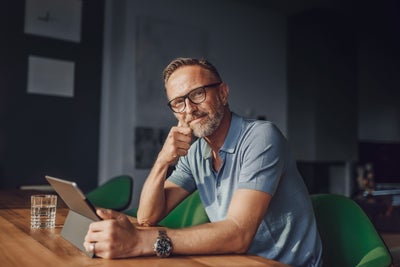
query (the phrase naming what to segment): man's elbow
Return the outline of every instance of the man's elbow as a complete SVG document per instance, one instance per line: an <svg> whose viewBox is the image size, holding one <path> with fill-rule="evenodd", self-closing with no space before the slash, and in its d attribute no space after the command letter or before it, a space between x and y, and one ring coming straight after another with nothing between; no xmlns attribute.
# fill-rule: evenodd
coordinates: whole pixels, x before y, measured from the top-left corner
<svg viewBox="0 0 400 267"><path fill-rule="evenodd" d="M240 223L239 224L237 220L230 218L226 221L230 221L230 228L229 226L231 236L230 245L233 253L242 254L246 254L249 249L254 238L254 236L256 229L253 232L252 227L253 229L252 225Z"/></svg>
<svg viewBox="0 0 400 267"><path fill-rule="evenodd" d="M233 241L233 247L232 247L234 251L232 252L239 254L246 254L249 249L253 240L254 236L249 229L241 227L237 226L236 224L236 228L233 232L234 237L232 241Z"/></svg>
<svg viewBox="0 0 400 267"><path fill-rule="evenodd" d="M235 244L237 244L236 248L234 252L238 254L245 254L249 250L252 240L253 239L246 238L242 238Z"/></svg>
<svg viewBox="0 0 400 267"><path fill-rule="evenodd" d="M137 221L140 226L153 226L157 225L159 221L158 220L155 216L147 216L141 213L140 210L139 210L137 214Z"/></svg>
<svg viewBox="0 0 400 267"><path fill-rule="evenodd" d="M143 226L148 227L157 225L157 222L152 221L146 218L140 218L138 215L137 221L139 226Z"/></svg>

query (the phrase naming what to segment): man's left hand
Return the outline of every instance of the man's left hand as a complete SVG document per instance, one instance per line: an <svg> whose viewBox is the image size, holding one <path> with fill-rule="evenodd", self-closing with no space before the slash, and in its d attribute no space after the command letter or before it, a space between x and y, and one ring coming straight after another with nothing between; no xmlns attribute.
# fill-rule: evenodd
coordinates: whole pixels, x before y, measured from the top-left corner
<svg viewBox="0 0 400 267"><path fill-rule="evenodd" d="M138 245L139 236L139 232L126 215L115 211L103 209L98 209L97 213L103 220L101 221L93 222L90 226L84 242L84 246L87 251L90 251L93 247L92 243L94 243L94 251L92 251L96 256L104 258L123 258L137 256L143 253Z"/></svg>

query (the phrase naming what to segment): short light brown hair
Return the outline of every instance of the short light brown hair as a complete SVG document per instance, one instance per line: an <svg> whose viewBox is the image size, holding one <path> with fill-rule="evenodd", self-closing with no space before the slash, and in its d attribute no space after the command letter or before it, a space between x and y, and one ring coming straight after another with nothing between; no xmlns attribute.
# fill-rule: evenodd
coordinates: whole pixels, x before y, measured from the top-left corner
<svg viewBox="0 0 400 267"><path fill-rule="evenodd" d="M177 58L173 60L172 60L165 69L164 68L163 75L164 83L166 84L173 72L174 72L181 67L186 66L200 66L200 67L209 71L218 79L218 81L222 82L222 80L216 68L211 63L204 59L186 58Z"/></svg>

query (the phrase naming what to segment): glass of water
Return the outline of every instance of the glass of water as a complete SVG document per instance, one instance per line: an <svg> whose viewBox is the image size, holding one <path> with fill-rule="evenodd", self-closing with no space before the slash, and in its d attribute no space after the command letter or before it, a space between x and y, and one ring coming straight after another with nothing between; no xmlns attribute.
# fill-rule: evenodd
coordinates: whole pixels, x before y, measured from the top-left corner
<svg viewBox="0 0 400 267"><path fill-rule="evenodd" d="M39 229L43 228L52 229L55 227L56 212L57 200L57 195L48 195L42 194L44 195L31 195L31 229Z"/></svg>

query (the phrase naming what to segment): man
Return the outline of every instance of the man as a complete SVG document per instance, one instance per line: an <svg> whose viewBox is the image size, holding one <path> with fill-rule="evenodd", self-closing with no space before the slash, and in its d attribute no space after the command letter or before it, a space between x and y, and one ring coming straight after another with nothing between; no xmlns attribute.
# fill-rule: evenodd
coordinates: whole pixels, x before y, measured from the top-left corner
<svg viewBox="0 0 400 267"><path fill-rule="evenodd" d="M320 266L322 250L310 199L306 188L300 175L297 170L295 161L290 157L285 138L272 123L265 121L247 120L231 112L228 103L229 88L222 80L217 70L207 61L188 58L178 58L170 63L164 71L164 79L169 105L178 120L177 126L172 127L166 140L143 187L138 213L138 222L142 225L155 225L186 197L197 189L211 222L184 229L165 229L159 233L157 228L135 229L125 216L108 211L98 211L100 216L109 220L93 223L90 228L85 240L85 247L89 250L95 249L96 255L107 258L126 257L145 255L154 255L153 244L157 255L164 257L170 254L202 254L245 253L254 254L295 266ZM168 168L176 163L176 167L172 174L166 179ZM192 143L192 136L199 138Z"/></svg>

